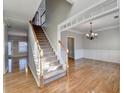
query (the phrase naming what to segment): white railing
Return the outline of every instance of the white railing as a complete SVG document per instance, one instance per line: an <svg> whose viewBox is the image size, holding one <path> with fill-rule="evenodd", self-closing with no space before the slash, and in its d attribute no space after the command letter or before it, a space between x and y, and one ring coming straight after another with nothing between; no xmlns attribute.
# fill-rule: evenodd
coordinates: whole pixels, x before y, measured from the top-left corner
<svg viewBox="0 0 124 93"><path fill-rule="evenodd" d="M103 0L103 1L98 3L98 4L95 5L90 7L84 11L81 12L71 17L60 24L58 25L59 31L64 31L76 25L77 24L78 24L87 20L91 18L96 17L96 15L101 15L99 14L106 13L108 11L113 11L119 8L118 1L119 0Z"/></svg>
<svg viewBox="0 0 124 93"><path fill-rule="evenodd" d="M39 86L41 86L41 81L42 83L41 79L42 81L41 77L43 77L43 62L41 58L43 53L42 53L41 49L39 45L39 43L36 36L34 29L31 23L29 23L29 30L30 28L29 32L30 30L28 37L29 35L30 46L32 50L34 62L35 64L37 75Z"/></svg>
<svg viewBox="0 0 124 93"><path fill-rule="evenodd" d="M63 64L63 67L67 72L68 70L69 65L68 60L68 54L69 50L66 48L62 42L62 41L59 40L59 43L61 47L64 51L63 50L64 54L63 52L64 56L63 54L64 58L62 56L63 60L65 58L64 62L65 61Z"/></svg>

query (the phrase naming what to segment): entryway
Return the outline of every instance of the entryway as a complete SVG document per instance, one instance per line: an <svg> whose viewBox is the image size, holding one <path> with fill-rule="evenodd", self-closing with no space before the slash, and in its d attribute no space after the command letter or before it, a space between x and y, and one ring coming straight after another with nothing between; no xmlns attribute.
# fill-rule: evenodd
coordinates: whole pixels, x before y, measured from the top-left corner
<svg viewBox="0 0 124 93"><path fill-rule="evenodd" d="M74 61L75 57L75 38L73 37L67 37L67 47L69 52L68 53L68 62L72 62ZM70 60L71 61L69 61L69 60Z"/></svg>

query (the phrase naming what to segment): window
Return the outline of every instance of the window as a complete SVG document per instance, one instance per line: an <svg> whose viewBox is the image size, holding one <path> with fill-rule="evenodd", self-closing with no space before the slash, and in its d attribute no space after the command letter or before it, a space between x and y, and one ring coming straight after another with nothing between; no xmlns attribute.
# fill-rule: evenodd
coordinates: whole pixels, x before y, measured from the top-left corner
<svg viewBox="0 0 124 93"><path fill-rule="evenodd" d="M18 46L19 48L19 52L27 52L27 42L19 42Z"/></svg>
<svg viewBox="0 0 124 93"><path fill-rule="evenodd" d="M8 42L8 55L12 55L12 42Z"/></svg>

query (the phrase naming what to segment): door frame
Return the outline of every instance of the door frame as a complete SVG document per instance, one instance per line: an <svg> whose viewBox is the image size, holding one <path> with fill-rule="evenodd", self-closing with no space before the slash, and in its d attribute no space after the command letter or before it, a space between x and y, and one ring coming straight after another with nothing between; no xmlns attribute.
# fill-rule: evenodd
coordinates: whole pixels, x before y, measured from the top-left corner
<svg viewBox="0 0 124 93"><path fill-rule="evenodd" d="M72 57L74 60L75 58L75 54L76 42L76 37L74 36L66 36L66 37L67 49L68 47L68 38L73 38L74 40L74 58ZM67 57L68 57L68 56L67 55Z"/></svg>

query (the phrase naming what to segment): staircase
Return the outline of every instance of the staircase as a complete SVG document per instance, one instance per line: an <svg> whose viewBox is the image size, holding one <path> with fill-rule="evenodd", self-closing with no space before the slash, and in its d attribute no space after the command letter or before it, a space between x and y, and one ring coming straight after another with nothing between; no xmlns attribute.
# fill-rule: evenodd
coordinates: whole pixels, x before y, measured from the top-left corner
<svg viewBox="0 0 124 93"><path fill-rule="evenodd" d="M43 70L40 72L43 72L42 80L43 84L45 84L57 79L61 77L66 75L66 70L64 70L63 66L58 59L55 53L48 40L43 30L40 26L33 25L33 28L36 35L37 40L38 40L41 51L42 51L41 56L41 62L43 65L41 70Z"/></svg>

